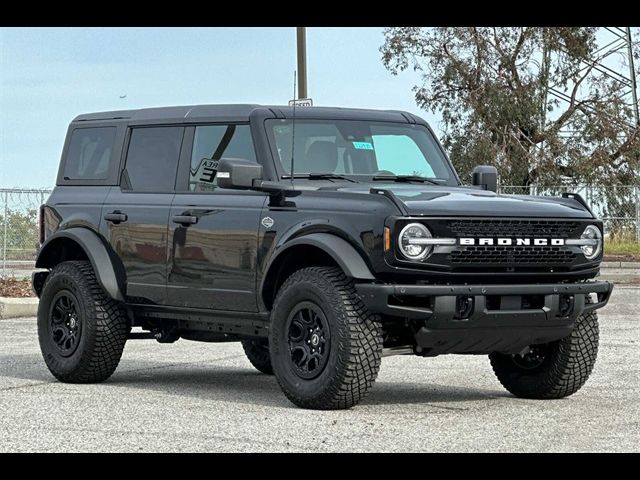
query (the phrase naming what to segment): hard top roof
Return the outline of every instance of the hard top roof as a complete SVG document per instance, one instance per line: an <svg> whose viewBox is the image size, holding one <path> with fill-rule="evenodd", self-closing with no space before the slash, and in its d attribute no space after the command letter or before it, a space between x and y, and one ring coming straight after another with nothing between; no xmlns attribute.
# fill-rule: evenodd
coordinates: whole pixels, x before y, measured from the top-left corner
<svg viewBox="0 0 640 480"><path fill-rule="evenodd" d="M77 122L90 121L119 120L137 123L145 123L171 122L186 123L200 121L248 121L252 112L260 109L278 118L291 118L293 114L293 107L285 106L271 106L252 104L222 104L218 105L202 105L162 107L89 113L79 115L72 121ZM334 107L296 107L296 118L318 118L345 119L413 123L422 120L409 113L390 110L381 110Z"/></svg>

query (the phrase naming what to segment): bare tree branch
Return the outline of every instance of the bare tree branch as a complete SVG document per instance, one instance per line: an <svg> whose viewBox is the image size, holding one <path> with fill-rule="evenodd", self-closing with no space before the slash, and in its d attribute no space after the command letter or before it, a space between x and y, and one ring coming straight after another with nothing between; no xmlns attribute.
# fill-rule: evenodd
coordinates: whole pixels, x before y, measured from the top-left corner
<svg viewBox="0 0 640 480"><path fill-rule="evenodd" d="M589 76L593 68L592 64L585 72L574 84L570 98L569 105L565 111L543 132L536 136L531 140L535 143L539 143L546 140L552 136L555 136L573 115L580 106L585 105L586 101L576 102L576 98L578 90L583 81Z"/></svg>

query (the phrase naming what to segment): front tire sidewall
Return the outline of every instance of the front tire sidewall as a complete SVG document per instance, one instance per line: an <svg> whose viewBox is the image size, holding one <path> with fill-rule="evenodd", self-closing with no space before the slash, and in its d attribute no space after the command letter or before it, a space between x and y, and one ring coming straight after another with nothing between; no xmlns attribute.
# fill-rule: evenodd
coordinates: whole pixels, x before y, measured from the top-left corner
<svg viewBox="0 0 640 480"><path fill-rule="evenodd" d="M41 350L45 361L50 370L58 379L65 380L67 375L72 375L88 361L88 352L93 351L96 334L95 312L90 301L92 297L90 290L66 271L54 274L46 283L42 292L38 308L38 334ZM68 290L75 296L78 319L81 323L81 332L77 348L68 358L60 354L52 338L50 322L51 303L56 294L63 290Z"/></svg>
<svg viewBox="0 0 640 480"><path fill-rule="evenodd" d="M345 336L343 332L344 322L335 308L340 299L331 299L332 292L328 283L327 290L323 291L312 283L300 282L290 287L273 312L273 318L283 320L272 322L271 339L272 364L280 382L282 382L287 390L299 392L302 397L315 398L321 396L335 385L341 383L341 379L335 374L340 371L339 364L343 362L340 338ZM303 301L312 302L320 308L324 314L330 331L330 341L327 361L321 373L315 378L308 380L299 377L295 372L289 351L287 321L294 308Z"/></svg>

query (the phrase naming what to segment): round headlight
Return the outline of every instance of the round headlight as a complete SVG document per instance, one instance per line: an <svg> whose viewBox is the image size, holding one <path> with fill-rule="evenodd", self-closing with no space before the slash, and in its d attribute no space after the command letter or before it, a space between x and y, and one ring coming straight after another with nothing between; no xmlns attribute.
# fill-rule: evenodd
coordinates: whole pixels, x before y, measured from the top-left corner
<svg viewBox="0 0 640 480"><path fill-rule="evenodd" d="M432 245L421 243L421 240L432 238L432 236L428 228L421 224L417 223L412 223L405 226L400 232L398 245L401 252L404 256L410 260L418 261L423 259L430 254L433 248Z"/></svg>
<svg viewBox="0 0 640 480"><path fill-rule="evenodd" d="M581 240L582 239L592 240L591 244L581 246L582 251L584 255L587 260L592 260L596 258L600 253L602 249L602 234L599 228L593 225L588 225L585 229L581 236Z"/></svg>

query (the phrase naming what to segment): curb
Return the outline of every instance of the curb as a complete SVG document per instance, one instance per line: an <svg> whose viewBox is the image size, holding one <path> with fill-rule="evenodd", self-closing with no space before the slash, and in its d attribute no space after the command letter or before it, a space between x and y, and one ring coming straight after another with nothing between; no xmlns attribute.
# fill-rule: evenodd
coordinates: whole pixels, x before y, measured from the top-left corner
<svg viewBox="0 0 640 480"><path fill-rule="evenodd" d="M631 269L640 269L640 262L613 261L615 262L608 261L608 262L601 262L601 268Z"/></svg>
<svg viewBox="0 0 640 480"><path fill-rule="evenodd" d="M602 280L611 281L618 285L626 285L631 286L640 287L640 273L638 272L630 273L632 272L603 272L601 271L600 275L594 279L598 280Z"/></svg>
<svg viewBox="0 0 640 480"><path fill-rule="evenodd" d="M0 320L5 319L19 317L32 317L37 315L38 303L39 299L34 297L26 298L16 298L0 297Z"/></svg>

